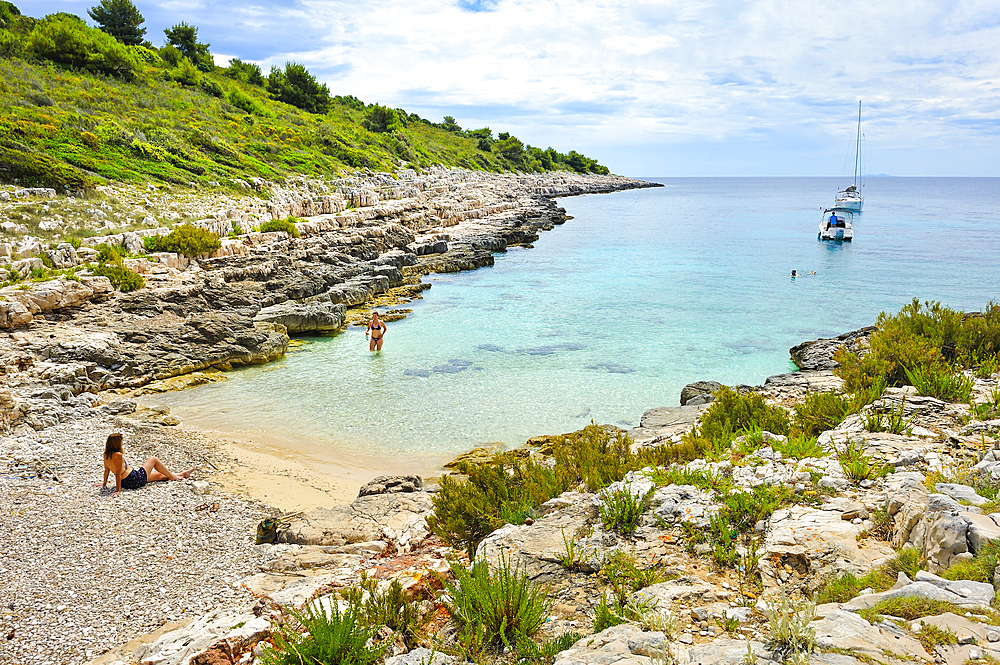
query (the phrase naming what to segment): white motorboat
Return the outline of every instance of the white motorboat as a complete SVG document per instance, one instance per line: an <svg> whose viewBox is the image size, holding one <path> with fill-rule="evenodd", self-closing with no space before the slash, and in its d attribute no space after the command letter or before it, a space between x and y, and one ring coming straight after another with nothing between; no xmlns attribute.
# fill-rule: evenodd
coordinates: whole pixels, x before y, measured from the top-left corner
<svg viewBox="0 0 1000 665"><path fill-rule="evenodd" d="M863 205L863 198L859 179L861 170L861 163L860 150L862 133L861 130L861 101L859 101L859 112L857 129L856 154L854 176L853 184L837 192L835 203L836 207L853 212L861 212Z"/></svg>
<svg viewBox="0 0 1000 665"><path fill-rule="evenodd" d="M854 212L841 208L824 209L822 221L819 227L818 239L822 240L841 241L853 241L853 228Z"/></svg>

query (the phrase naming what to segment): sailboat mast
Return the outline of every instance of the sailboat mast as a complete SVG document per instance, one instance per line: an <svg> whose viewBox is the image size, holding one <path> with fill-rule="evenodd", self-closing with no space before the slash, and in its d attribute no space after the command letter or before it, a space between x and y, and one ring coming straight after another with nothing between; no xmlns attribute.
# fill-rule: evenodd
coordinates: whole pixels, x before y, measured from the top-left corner
<svg viewBox="0 0 1000 665"><path fill-rule="evenodd" d="M854 185L856 189L858 185L858 174L860 166L860 149L861 127L861 112L862 108L861 106L862 102L859 99L859 115L857 131L856 156L856 160L854 176Z"/></svg>

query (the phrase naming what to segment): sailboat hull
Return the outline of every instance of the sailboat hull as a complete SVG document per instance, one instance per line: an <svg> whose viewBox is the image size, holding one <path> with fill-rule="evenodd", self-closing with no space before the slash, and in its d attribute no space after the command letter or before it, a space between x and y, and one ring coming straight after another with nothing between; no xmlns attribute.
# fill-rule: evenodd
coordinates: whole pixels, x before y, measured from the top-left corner
<svg viewBox="0 0 1000 665"><path fill-rule="evenodd" d="M861 212L863 205L863 198L859 195L852 192L841 191L837 194L835 207L854 212Z"/></svg>

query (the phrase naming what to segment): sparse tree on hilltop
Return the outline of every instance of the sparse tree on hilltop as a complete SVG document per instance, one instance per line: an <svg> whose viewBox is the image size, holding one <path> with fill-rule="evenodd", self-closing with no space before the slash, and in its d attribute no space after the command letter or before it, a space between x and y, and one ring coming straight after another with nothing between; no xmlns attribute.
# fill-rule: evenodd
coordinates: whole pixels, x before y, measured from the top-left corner
<svg viewBox="0 0 1000 665"><path fill-rule="evenodd" d="M176 48L202 71L210 72L214 66L214 62L209 50L210 43L198 43L197 38L198 28L182 22L164 30L168 43Z"/></svg>
<svg viewBox="0 0 1000 665"><path fill-rule="evenodd" d="M331 101L328 87L324 84L320 84L316 79L302 64L287 61L284 70L272 67L267 83L267 90L278 100L292 105L312 113L326 113L329 109Z"/></svg>
<svg viewBox="0 0 1000 665"><path fill-rule="evenodd" d="M99 25L101 30L125 44L134 46L142 43L147 29L140 27L144 20L143 16L130 0L101 0L100 4L89 9L87 14Z"/></svg>

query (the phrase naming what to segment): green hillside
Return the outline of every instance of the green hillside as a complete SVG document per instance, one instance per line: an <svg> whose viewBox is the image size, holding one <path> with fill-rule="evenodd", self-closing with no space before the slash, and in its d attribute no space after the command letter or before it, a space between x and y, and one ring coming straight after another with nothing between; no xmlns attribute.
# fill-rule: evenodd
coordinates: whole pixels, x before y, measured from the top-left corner
<svg viewBox="0 0 1000 665"><path fill-rule="evenodd" d="M255 65L234 60L227 69L214 66L207 45L196 43L197 29L182 23L167 31L168 43L158 49L148 42L130 45L70 14L55 14L39 19L23 16L13 4L0 2L0 181L80 190L107 180L131 182L151 179L180 184L279 176L290 174L328 175L366 168L381 171L438 164L481 170L541 172L549 170L606 173L608 169L573 151L567 154L525 146L518 138L502 133L494 137L490 129L462 130L450 117L437 124L405 111L362 102L351 96L333 96L300 65L291 63L266 75Z"/></svg>

